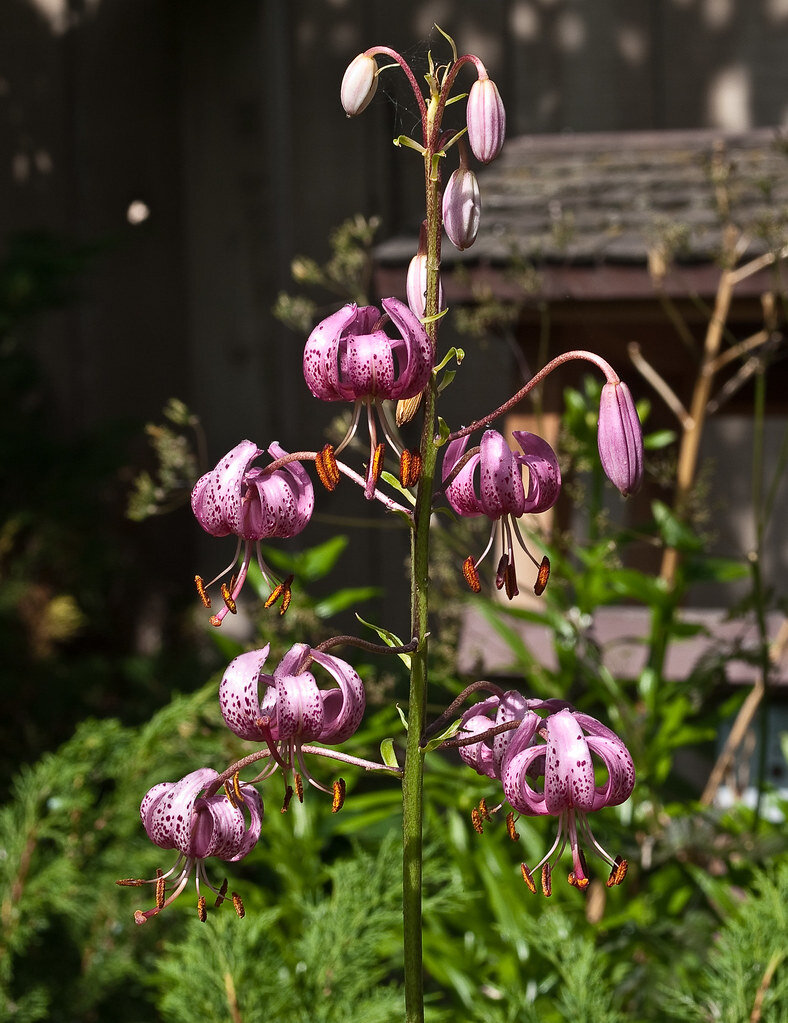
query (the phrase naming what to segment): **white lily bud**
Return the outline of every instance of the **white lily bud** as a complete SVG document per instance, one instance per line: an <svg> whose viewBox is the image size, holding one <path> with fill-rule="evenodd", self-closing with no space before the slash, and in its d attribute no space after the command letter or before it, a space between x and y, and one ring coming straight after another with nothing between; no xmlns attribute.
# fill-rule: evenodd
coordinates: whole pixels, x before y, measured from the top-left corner
<svg viewBox="0 0 788 1023"><path fill-rule="evenodd" d="M373 57L360 53L350 64L344 74L341 86L341 103L348 117L356 116L364 110L375 95L377 84L377 64Z"/></svg>

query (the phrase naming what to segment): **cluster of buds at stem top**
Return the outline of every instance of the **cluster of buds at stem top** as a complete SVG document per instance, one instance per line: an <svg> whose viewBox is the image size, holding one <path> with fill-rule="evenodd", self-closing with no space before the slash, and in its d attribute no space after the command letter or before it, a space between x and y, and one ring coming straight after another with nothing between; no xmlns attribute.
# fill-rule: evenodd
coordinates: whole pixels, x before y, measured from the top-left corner
<svg viewBox="0 0 788 1023"><path fill-rule="evenodd" d="M590 883L581 840L611 867L607 887L621 884L627 872L627 861L606 852L592 833L587 815L600 809L621 804L631 795L636 780L633 761L622 739L595 718L577 711L563 700L528 700L518 692L511 691L490 697L468 709L462 717L458 740L479 738L460 747L461 758L478 773L501 782L505 799L516 813L527 816L551 816L557 819L557 837L546 854L533 869L522 863L522 875L531 892L537 891L533 876L540 871L543 894L551 895L553 869L568 844L574 865L567 878L570 884L584 891ZM478 810L472 820L477 831L502 804L490 811L484 802L484 814ZM516 836L513 814L506 817L510 837ZM598 782L594 764L603 769ZM511 730L498 730L511 721Z"/></svg>
<svg viewBox="0 0 788 1023"><path fill-rule="evenodd" d="M270 538L290 538L301 532L309 522L314 508L314 492L308 475L299 462L294 461L271 471L253 464L263 452L252 441L244 440L224 456L214 468L198 480L191 494L192 510L203 529L215 538L233 535L238 538L235 554L230 564L209 583L205 584L200 576L194 577L198 591L206 609L212 605L207 589L233 569L243 549L243 557L239 571L221 589L224 605L209 621L219 627L227 613L236 613L236 602L246 578L252 555L256 554L261 573L272 589L267 607L282 597L282 614L289 605L291 580L280 581L263 560L259 541ZM267 448L273 459L280 459L287 454L276 441Z"/></svg>

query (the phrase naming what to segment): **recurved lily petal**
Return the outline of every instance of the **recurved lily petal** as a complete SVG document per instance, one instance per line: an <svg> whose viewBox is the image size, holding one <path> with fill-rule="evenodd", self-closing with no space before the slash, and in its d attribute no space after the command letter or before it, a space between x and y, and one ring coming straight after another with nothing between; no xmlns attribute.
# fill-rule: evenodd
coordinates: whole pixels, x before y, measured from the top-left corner
<svg viewBox="0 0 788 1023"><path fill-rule="evenodd" d="M547 747L545 755L544 792L546 812L556 814L571 807L586 812L594 808L595 780L591 753L581 727L572 713L565 709L547 719Z"/></svg>
<svg viewBox="0 0 788 1023"><path fill-rule="evenodd" d="M454 511L458 514L467 517L476 517L485 513L483 507L476 493L474 482L474 474L479 462L480 454L476 453L470 457L446 489L446 497ZM468 444L468 436L452 441L447 445L442 465L442 481L447 479L465 454Z"/></svg>
<svg viewBox="0 0 788 1023"><path fill-rule="evenodd" d="M250 470L245 481L248 488L243 500L242 517L242 538L252 540L276 537L289 538L299 534L309 522L314 508L314 491L307 472L299 462L293 461L268 474L261 468ZM275 460L288 454L277 442L272 442L267 451Z"/></svg>
<svg viewBox="0 0 788 1023"><path fill-rule="evenodd" d="M312 654L313 660L327 670L338 684L339 689L322 690L324 722L318 741L328 744L337 744L343 742L357 731L362 721L365 709L365 691L361 678L349 664L336 657L313 649Z"/></svg>
<svg viewBox="0 0 788 1023"><path fill-rule="evenodd" d="M497 519L506 513L518 517L523 513L525 498L522 476L522 464L508 446L501 434L493 430L487 430L483 435L480 446L480 469L479 492L484 513L491 519Z"/></svg>
<svg viewBox="0 0 788 1023"><path fill-rule="evenodd" d="M524 452L516 458L529 469L528 491L523 504L523 513L541 513L552 507L559 497L562 483L560 469L556 454L549 443L537 435L522 431L513 431L513 436Z"/></svg>
<svg viewBox="0 0 788 1023"><path fill-rule="evenodd" d="M189 774L176 783L159 783L149 790L141 802L140 815L147 834L154 843L164 849L176 849L188 856L196 855L192 850L193 841L192 832L194 804L200 792L219 776L217 772L209 768L201 768Z"/></svg>
<svg viewBox="0 0 788 1023"><path fill-rule="evenodd" d="M262 672L269 650L268 644L264 648L247 652L238 656L227 666L219 688L220 709L226 725L239 737L247 740L264 741L270 734L269 730L258 723L260 719L269 720L274 717L276 708L276 685L273 677ZM264 688L262 702L259 697L261 684Z"/></svg>
<svg viewBox="0 0 788 1023"><path fill-rule="evenodd" d="M191 497L192 509L200 525L211 535L219 537L236 533L241 526L241 512L243 493L243 479L251 464L262 452L252 441L244 440L234 447L212 470L201 477L194 486Z"/></svg>
<svg viewBox="0 0 788 1023"><path fill-rule="evenodd" d="M326 401L352 400L356 397L350 388L340 382L340 345L351 334L370 334L380 317L380 311L374 306L359 307L354 302L346 305L320 322L311 332L305 346L303 361L304 374L307 385L314 396Z"/></svg>
<svg viewBox="0 0 788 1023"><path fill-rule="evenodd" d="M201 859L213 856L229 862L235 862L245 857L256 844L260 836L263 815L262 804L259 794L253 786L242 784L238 786L241 799L234 806L222 791L208 798L200 798L194 803L195 821L193 832L191 855ZM247 824L245 813L249 813L249 823Z"/></svg>

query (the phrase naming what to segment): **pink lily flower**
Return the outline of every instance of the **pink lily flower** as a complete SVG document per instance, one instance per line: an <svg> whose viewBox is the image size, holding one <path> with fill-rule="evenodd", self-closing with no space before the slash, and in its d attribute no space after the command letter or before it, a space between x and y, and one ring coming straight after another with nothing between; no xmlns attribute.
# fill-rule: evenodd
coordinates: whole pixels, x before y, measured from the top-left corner
<svg viewBox="0 0 788 1023"><path fill-rule="evenodd" d="M193 488L191 499L192 509L200 525L212 536L220 537L233 534L239 538L232 562L208 584L204 584L200 576L195 577L199 594L207 608L211 603L206 590L234 568L243 544L243 559L237 576L233 575L229 585L221 585L225 606L209 620L218 627L228 612L236 612L235 604L244 583L254 551L263 577L274 587L266 607L283 597L282 614L289 604L291 579L281 583L262 559L259 543L262 539L293 537L302 531L310 520L314 506L314 494L310 478L299 462L291 462L272 472L252 464L263 452L252 441L244 440L223 457L214 469L200 478ZM275 460L288 454L276 441L267 450Z"/></svg>
<svg viewBox="0 0 788 1023"><path fill-rule="evenodd" d="M501 780L507 801L518 812L527 815L549 815L558 818L557 837L547 853L532 870L522 864L523 876L531 891L535 891L534 874L541 869L543 892L550 895L552 869L568 843L572 854L573 870L567 877L570 884L583 891L589 883L585 858L579 844L581 838L612 867L607 886L621 883L626 873L626 861L610 855L593 836L587 814L605 807L621 804L631 795L635 782L635 771L631 756L622 740L611 730L589 715L565 707L543 719L531 708L525 713L521 724L510 740L501 765ZM594 766L595 759L605 768L607 775L604 781L596 782ZM535 780L543 778L541 786Z"/></svg>
<svg viewBox="0 0 788 1023"><path fill-rule="evenodd" d="M140 816L149 838L162 849L178 849L178 858L168 873L158 872L157 877L149 881L129 879L117 883L126 886L156 884L156 906L151 910L135 912L135 923L142 924L160 912L180 895L193 873L198 894L198 913L201 920L206 918L205 898L200 892L201 882L217 895L216 906L225 900L227 881L218 889L211 884L205 871L205 859L215 857L233 863L245 857L255 846L260 836L263 814L263 806L258 792L249 784L236 784L232 798L229 790L206 797L197 797L220 776L211 768L200 768L177 782L164 782L153 786L141 801ZM239 896L233 892L232 901L239 916L243 916L243 906Z"/></svg>
<svg viewBox="0 0 788 1023"><path fill-rule="evenodd" d="M295 644L285 655L270 675L262 672L270 646L242 654L235 658L226 670L219 689L220 707L225 723L237 735L243 739L267 743L271 752L271 764L264 774L272 774L279 766L287 778L291 771L296 773L296 786L298 793L301 775L321 791L331 792L312 777L304 762L303 744L315 741L329 745L340 744L356 732L362 720L365 708L365 693L362 679L346 661L302 644ZM307 668L312 661L328 672L338 687L319 688L314 676Z"/></svg>
<svg viewBox="0 0 788 1023"><path fill-rule="evenodd" d="M389 420L381 401L410 398L420 394L429 381L434 359L430 340L418 317L401 301L392 297L382 301L385 316L374 306L359 307L354 304L348 304L318 324L307 339L303 359L304 377L313 396L325 401L352 401L356 403L349 431L334 452L338 455L355 435L362 410L366 407L370 440L370 452L364 497L372 499L382 466L384 443L378 444L373 408L377 410L384 436L399 457L403 447L396 437L396 428ZM391 339L382 328L389 318L398 332L398 337Z"/></svg>
<svg viewBox="0 0 788 1023"><path fill-rule="evenodd" d="M561 477L556 455L548 443L538 436L522 431L512 433L523 452L512 452L500 432L486 430L479 447L450 479L465 454L468 438L464 437L447 444L442 471L448 501L457 514L470 517L485 515L493 521L488 544L479 559L467 558L463 568L466 579L473 590L479 592L478 567L491 549L500 523L503 551L496 574L496 587L504 588L508 598L512 599L518 592L513 545L513 537L537 567L538 575L534 590L538 595L544 590L549 572L549 563L546 558L539 563L526 547L516 520L525 513L544 512L554 505L560 493ZM527 489L523 482L522 469L528 469Z"/></svg>

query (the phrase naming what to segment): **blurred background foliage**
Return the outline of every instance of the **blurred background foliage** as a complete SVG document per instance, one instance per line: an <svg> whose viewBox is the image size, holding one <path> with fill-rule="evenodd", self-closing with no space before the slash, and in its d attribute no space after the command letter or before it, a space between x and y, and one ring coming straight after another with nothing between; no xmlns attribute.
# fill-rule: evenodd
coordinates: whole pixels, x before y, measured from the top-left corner
<svg viewBox="0 0 788 1023"><path fill-rule="evenodd" d="M167 639L152 654L140 649L123 603L157 591L123 542L129 529L145 531L158 514L181 506L203 464L199 422L177 401L165 409L165 422L147 429L156 458L142 475L128 470L132 424L66 445L48 417L45 385L24 345L24 320L67 299L72 280L91 253L65 250L53 239L22 240L0 269L0 386L7 411L0 492L0 641L3 649L6 735L1 769L8 780L7 804L0 810L0 1004L4 1020L35 1021L269 1021L269 1023L397 1020L401 1015L399 787L389 779L344 772L349 796L340 814L315 790L283 814L277 777L262 785L266 806L263 837L252 855L232 868L230 886L242 893L247 913L242 921L226 906L197 921L192 888L171 909L138 928L132 913L153 904L153 888L116 888L119 877L151 877L172 864L168 856L147 841L136 813L141 796L154 782L178 778L204 764L220 769L249 750L221 725L217 669L242 650L272 642L272 663L295 641L315 642L337 631L332 622L377 596L372 588L341 588L341 559L352 556L352 540L342 534L315 547L266 549L265 556L282 573L295 572L299 591L284 619L258 613L266 593L256 574L242 597L246 633L208 628L182 586L172 598ZM689 634L678 613L686 588L696 578L724 581L749 573L744 564L707 557L703 524L677 517L666 503L652 504L652 519L636 531L618 529L604 509L604 484L595 451L598 386L590 383L566 393L561 460L576 503L586 508L586 537L557 533L547 547L554 571L539 610L503 608L497 601L473 598L512 653L506 680L535 696L562 696L601 718L626 737L639 773L634 797L593 821L597 838L631 863L625 884L610 890L595 879L585 898L556 877L550 901L530 895L520 878L520 861L536 862L554 839L552 820L519 818L516 844L498 815L476 835L469 812L483 797L495 804L496 786L462 766L454 752L430 757L425 782L428 853L426 860L425 953L429 1019L490 1022L602 1023L674 1019L737 1023L788 1019L788 981L783 960L788 943L785 801L773 793L770 816L737 803L728 811L700 801L702 782L679 769L680 757L698 751L709 762L722 720L736 713L747 694L721 695L719 680L728 649L701 663L685 679L668 678L664 659L672 644ZM433 573L435 619L431 700L436 715L471 679L457 677L455 661L463 603L458 560L475 547L474 524L438 520ZM617 678L607 669L588 620L597 606L628 601L648 608L654 624L643 671L636 678ZM394 703L407 691L398 660L344 651L366 681L369 713L347 748L368 757L388 735L402 746L402 727ZM332 271L301 263L302 281L341 286L346 267L357 277L361 263L341 256L341 245L360 243L368 249L374 225L355 224L339 235ZM681 549L682 557L674 586L630 566L625 555L635 545ZM538 662L513 626L524 619L549 628L556 668ZM646 444L655 465L670 455L671 434L651 433ZM743 615L769 598L753 581L753 598L731 613ZM130 493L134 528L120 514ZM281 300L287 315L313 315ZM329 783L330 765L311 765ZM207 864L214 881L224 863ZM768 665L768 649L756 653L759 664Z"/></svg>

